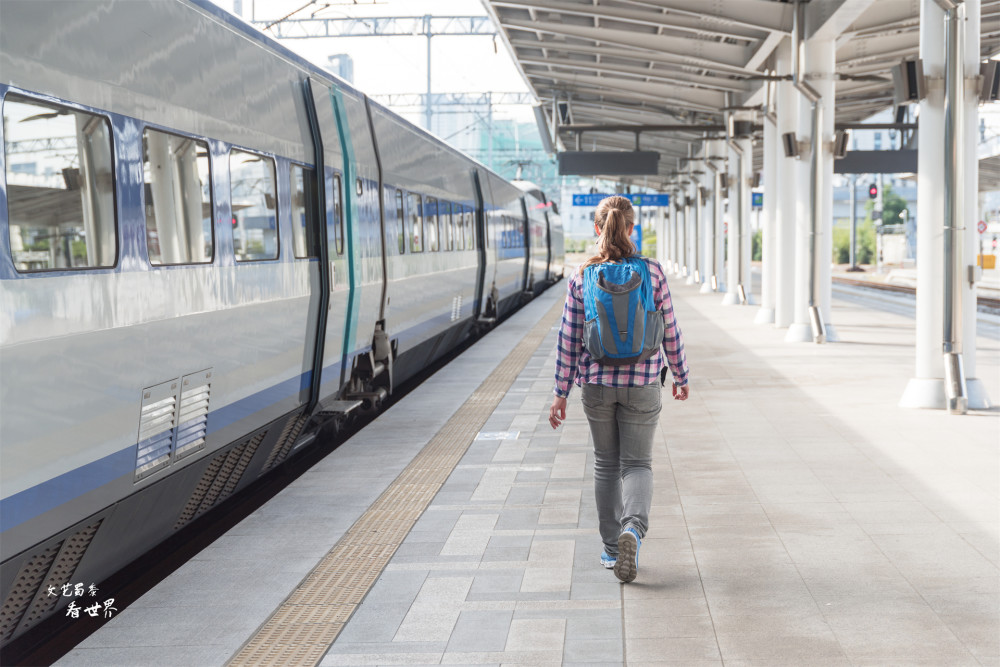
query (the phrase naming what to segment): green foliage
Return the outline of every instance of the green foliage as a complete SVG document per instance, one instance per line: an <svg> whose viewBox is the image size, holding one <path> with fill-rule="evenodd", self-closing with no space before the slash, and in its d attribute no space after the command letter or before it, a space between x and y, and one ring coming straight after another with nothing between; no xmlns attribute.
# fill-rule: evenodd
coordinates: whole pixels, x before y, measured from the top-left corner
<svg viewBox="0 0 1000 667"><path fill-rule="evenodd" d="M753 234L752 241L752 261L762 261L762 230L758 230Z"/></svg>
<svg viewBox="0 0 1000 667"><path fill-rule="evenodd" d="M875 226L869 218L858 225L856 243L856 261L857 265L872 263L875 253ZM848 264L850 260L850 229L837 228L833 230L833 262L839 264Z"/></svg>
<svg viewBox="0 0 1000 667"><path fill-rule="evenodd" d="M71 250L74 260L81 262L86 262L87 257L86 242L82 240L73 240L71 243Z"/></svg>
<svg viewBox="0 0 1000 667"><path fill-rule="evenodd" d="M646 257L655 258L656 254L657 237L655 232L646 231L643 235L641 254Z"/></svg>
<svg viewBox="0 0 1000 667"><path fill-rule="evenodd" d="M890 225L901 224L905 221L900 217L900 212L907 208L907 203L905 199L893 191L891 184L885 184L882 195L883 207L882 220L883 224ZM866 215L866 221L872 221L875 207L875 200L870 199L865 203Z"/></svg>
<svg viewBox="0 0 1000 667"><path fill-rule="evenodd" d="M50 248L50 243L48 239L45 239L32 244L26 244L25 249L29 251L48 251Z"/></svg>
<svg viewBox="0 0 1000 667"><path fill-rule="evenodd" d="M593 239L566 239L565 241L565 251L568 253L585 253L591 251L593 248Z"/></svg>

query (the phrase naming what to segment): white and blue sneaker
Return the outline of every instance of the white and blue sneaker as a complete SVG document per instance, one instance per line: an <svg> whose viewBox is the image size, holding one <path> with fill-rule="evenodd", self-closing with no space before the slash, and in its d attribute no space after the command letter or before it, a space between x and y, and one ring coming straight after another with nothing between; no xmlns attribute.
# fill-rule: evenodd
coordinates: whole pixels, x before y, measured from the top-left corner
<svg viewBox="0 0 1000 667"><path fill-rule="evenodd" d="M638 563L638 553L641 541L636 530L631 527L627 527L621 533L618 540L618 557L613 567L616 577L625 584L632 581L637 577Z"/></svg>
<svg viewBox="0 0 1000 667"><path fill-rule="evenodd" d="M603 551L601 555L601 564L604 568L609 569L614 568L617 560L615 556L608 555L606 551Z"/></svg>

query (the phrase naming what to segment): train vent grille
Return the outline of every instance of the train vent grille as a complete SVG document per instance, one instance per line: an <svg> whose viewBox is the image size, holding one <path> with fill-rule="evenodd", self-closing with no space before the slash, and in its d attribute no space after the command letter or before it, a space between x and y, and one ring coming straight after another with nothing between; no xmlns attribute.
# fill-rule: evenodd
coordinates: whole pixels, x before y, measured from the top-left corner
<svg viewBox="0 0 1000 667"><path fill-rule="evenodd" d="M18 631L26 630L42 619L58 605L61 598L47 594L50 586L59 591L64 583L78 583L73 581L74 574L84 554L91 543L103 520L103 519L82 529L64 541L61 549L58 554L44 583L40 589L39 594L29 610ZM88 598L86 607L96 600Z"/></svg>
<svg viewBox="0 0 1000 667"><path fill-rule="evenodd" d="M287 422L282 432L271 451L262 469L261 473L267 472L277 465L284 461L287 457L299 435L306 424L308 420L308 416L300 416L291 419Z"/></svg>
<svg viewBox="0 0 1000 667"><path fill-rule="evenodd" d="M34 556L22 566L16 577L10 593L4 601L3 606L0 610L0 638L5 643L13 634L23 616L38 592L60 549L62 542L53 546Z"/></svg>
<svg viewBox="0 0 1000 667"><path fill-rule="evenodd" d="M186 376L182 380L181 393L175 453L175 458L179 459L198 451L204 449L209 409L209 403L211 387L211 370L205 370L198 373Z"/></svg>
<svg viewBox="0 0 1000 667"><path fill-rule="evenodd" d="M264 431L230 449L215 456L211 461L202 476L174 526L175 531L224 500L235 490L261 442L266 437L267 431Z"/></svg>
<svg viewBox="0 0 1000 667"><path fill-rule="evenodd" d="M147 477L162 468L170 465L175 438L175 430L177 415L177 400L176 393L179 381L175 379L143 390L140 418L136 464L136 480Z"/></svg>
<svg viewBox="0 0 1000 667"><path fill-rule="evenodd" d="M453 298L452 311L450 320L453 322L459 319L461 315L462 301L462 294Z"/></svg>

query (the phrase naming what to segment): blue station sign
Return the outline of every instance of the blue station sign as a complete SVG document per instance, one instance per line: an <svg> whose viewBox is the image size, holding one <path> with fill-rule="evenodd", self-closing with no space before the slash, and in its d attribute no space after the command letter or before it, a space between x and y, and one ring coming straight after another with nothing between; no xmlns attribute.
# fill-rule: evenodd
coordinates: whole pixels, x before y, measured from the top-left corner
<svg viewBox="0 0 1000 667"><path fill-rule="evenodd" d="M763 208L763 192L753 192L752 195L752 208Z"/></svg>
<svg viewBox="0 0 1000 667"><path fill-rule="evenodd" d="M629 199L634 206L659 206L664 207L669 206L669 194L665 193L655 193L651 194L622 194L618 195ZM604 198L611 196L610 194L574 194L572 197L572 206L596 207Z"/></svg>

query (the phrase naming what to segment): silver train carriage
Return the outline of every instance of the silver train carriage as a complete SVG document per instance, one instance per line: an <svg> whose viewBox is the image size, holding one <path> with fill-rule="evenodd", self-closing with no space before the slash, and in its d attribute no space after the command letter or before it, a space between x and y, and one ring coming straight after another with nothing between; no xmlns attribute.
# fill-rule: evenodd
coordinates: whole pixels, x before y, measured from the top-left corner
<svg viewBox="0 0 1000 667"><path fill-rule="evenodd" d="M291 452L313 441L320 428L360 405L375 411L385 396L470 335L496 321L562 273L562 232L550 206L542 235L537 210L545 195L534 189L528 194L204 0L94 0L90 2L4 0L0 36L0 95L3 111L0 202L0 597L0 642L6 644L56 611L62 598L47 595L50 586L101 581L287 459Z"/></svg>

